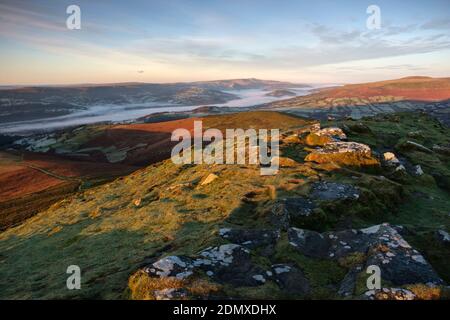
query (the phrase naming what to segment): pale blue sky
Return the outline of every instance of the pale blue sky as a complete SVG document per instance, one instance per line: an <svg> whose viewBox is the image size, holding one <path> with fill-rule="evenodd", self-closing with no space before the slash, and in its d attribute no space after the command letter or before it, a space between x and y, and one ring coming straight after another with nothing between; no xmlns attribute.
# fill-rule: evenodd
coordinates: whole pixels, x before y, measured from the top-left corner
<svg viewBox="0 0 450 320"><path fill-rule="evenodd" d="M187 0L135 1L91 0L87 1L61 0L0 0L0 84L49 84L141 81L146 82L166 82L251 77L302 82L356 82L377 80L414 75L450 76L450 0L402 1L357 0L353 1L251 0ZM77 3L81 9L81 30L67 30L66 25L66 6ZM381 8L381 30L366 29L367 8L372 3Z"/></svg>

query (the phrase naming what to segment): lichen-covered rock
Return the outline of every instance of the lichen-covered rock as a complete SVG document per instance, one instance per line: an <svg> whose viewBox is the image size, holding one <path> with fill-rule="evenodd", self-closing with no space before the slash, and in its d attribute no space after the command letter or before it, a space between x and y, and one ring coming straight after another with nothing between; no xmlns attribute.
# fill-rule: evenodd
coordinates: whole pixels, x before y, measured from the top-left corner
<svg viewBox="0 0 450 320"><path fill-rule="evenodd" d="M416 295L412 292L410 290L399 288L382 288L378 290L371 290L366 292L365 295L366 298L372 300L414 300L416 299Z"/></svg>
<svg viewBox="0 0 450 320"><path fill-rule="evenodd" d="M310 196L315 199L325 201L350 200L355 200L359 199L360 195L359 189L349 184L331 182L321 181L313 184L311 191Z"/></svg>
<svg viewBox="0 0 450 320"><path fill-rule="evenodd" d="M249 249L253 249L260 248L260 254L267 256L271 254L280 236L280 230L258 229L237 229L223 228L219 230L220 236L225 239L233 243L235 243Z"/></svg>
<svg viewBox="0 0 450 320"><path fill-rule="evenodd" d="M300 296L304 296L310 294L310 285L308 280L303 273L303 272L291 264L277 264L272 266L272 271L273 277L280 287L285 293L289 295Z"/></svg>
<svg viewBox="0 0 450 320"><path fill-rule="evenodd" d="M326 136L341 140L343 140L347 139L347 137L345 133L344 133L342 129L335 127L331 127L327 128L324 128L315 132L316 135L321 136Z"/></svg>
<svg viewBox="0 0 450 320"><path fill-rule="evenodd" d="M301 140L297 134L292 134L282 138L281 142L284 144L294 144L301 143Z"/></svg>
<svg viewBox="0 0 450 320"><path fill-rule="evenodd" d="M396 167L401 164L399 160L395 154L391 152L385 152L383 155L383 164L386 164L384 165L392 167Z"/></svg>
<svg viewBox="0 0 450 320"><path fill-rule="evenodd" d="M149 274L160 277L175 277L178 279L184 279L192 275L194 267L192 263L192 259L182 256L168 256L157 261L143 270Z"/></svg>
<svg viewBox="0 0 450 320"><path fill-rule="evenodd" d="M278 164L279 167L284 168L290 168L295 167L299 165L296 161L290 158L286 157L280 157L276 156L271 159L271 163L274 164Z"/></svg>
<svg viewBox="0 0 450 320"><path fill-rule="evenodd" d="M382 224L359 230L347 230L332 232L326 232L321 234L313 231L293 228L289 229L288 234L290 244L301 253L307 256L316 257L326 257L330 259L344 259L356 253L361 253L367 256L364 266L376 265L381 269L382 279L399 286L410 284L422 283L439 285L444 283L430 265L419 252L411 247L394 228L387 224Z"/></svg>
<svg viewBox="0 0 450 320"><path fill-rule="evenodd" d="M167 289L155 290L153 293L155 300L182 300L187 298L188 296L188 292L186 289L182 288L165 288Z"/></svg>
<svg viewBox="0 0 450 320"><path fill-rule="evenodd" d="M289 243L298 251L302 254L309 257L320 258L324 258L328 257L328 253L330 244L328 239L323 235L319 233L314 231L296 228L290 228L288 231L288 235Z"/></svg>
<svg viewBox="0 0 450 320"><path fill-rule="evenodd" d="M263 275L266 271L257 265L254 264L251 258L250 251L242 246L235 244L227 244L216 247L206 249L199 254L200 257L193 261L194 266L198 267L205 271L208 276L217 281L223 283L228 283L237 286L255 286L263 284L265 281L265 277L263 281L260 277L254 277L257 275Z"/></svg>
<svg viewBox="0 0 450 320"><path fill-rule="evenodd" d="M313 147L314 146L322 146L326 145L326 144L334 141L332 137L326 135L320 136L315 133L309 133L304 139L304 143L309 146Z"/></svg>
<svg viewBox="0 0 450 320"><path fill-rule="evenodd" d="M350 269L340 284L338 291L338 294L343 297L350 297L354 295L357 279L358 274L362 271L362 266L358 265Z"/></svg>
<svg viewBox="0 0 450 320"><path fill-rule="evenodd" d="M307 218L314 214L314 210L317 206L313 201L307 198L303 197L293 197L279 200L272 206L270 218L271 223L280 228L287 229L290 225L293 220L301 218Z"/></svg>
<svg viewBox="0 0 450 320"><path fill-rule="evenodd" d="M310 161L318 163L329 163L331 162L342 165L359 167L362 166L379 166L379 161L372 155L370 147L364 144L353 142L331 142L326 144L321 148L314 150L305 157L305 161Z"/></svg>

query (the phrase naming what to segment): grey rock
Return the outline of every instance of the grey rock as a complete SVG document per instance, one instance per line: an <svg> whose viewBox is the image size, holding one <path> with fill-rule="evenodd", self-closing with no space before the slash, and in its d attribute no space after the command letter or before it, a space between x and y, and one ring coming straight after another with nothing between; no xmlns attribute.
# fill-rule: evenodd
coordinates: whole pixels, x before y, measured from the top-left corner
<svg viewBox="0 0 450 320"><path fill-rule="evenodd" d="M223 228L219 230L220 236L225 239L233 243L241 245L246 248L251 249L261 248L260 253L265 256L267 256L273 253L274 248L280 236L280 230L258 229L237 229Z"/></svg>
<svg viewBox="0 0 450 320"><path fill-rule="evenodd" d="M435 236L438 241L442 244L448 246L450 245L450 234L447 232L443 230L438 230L435 232Z"/></svg>
<svg viewBox="0 0 450 320"><path fill-rule="evenodd" d="M301 270L292 265L282 264L277 264L272 266L275 281L279 284L280 288L286 293L290 295L301 296L307 296L310 292L310 285L308 280L305 276Z"/></svg>
<svg viewBox="0 0 450 320"><path fill-rule="evenodd" d="M366 255L367 259L365 263L366 268L371 265L375 265L380 267L383 279L399 286L418 283L425 283L439 285L443 284L443 281L419 252L411 247L394 228L387 224L382 224L359 230L346 230L334 232L328 232L321 234L313 231L291 228L288 233L289 240L291 245L302 254L306 256L321 258L338 259L347 257L351 254L360 253Z"/></svg>
<svg viewBox="0 0 450 320"><path fill-rule="evenodd" d="M290 225L293 219L301 218L305 218L311 216L316 208L316 204L312 200L302 197L296 197L294 198L288 198L277 201L273 206L271 210L271 214L270 219L271 223L280 228L287 229Z"/></svg>
<svg viewBox="0 0 450 320"><path fill-rule="evenodd" d="M340 296L345 297L349 297L354 295L356 284L358 274L362 271L362 266L357 266L348 271L348 272L342 281L339 288L338 293Z"/></svg>
<svg viewBox="0 0 450 320"><path fill-rule="evenodd" d="M289 242L294 248L302 254L306 256L320 258L324 258L328 256L329 240L321 234L317 232L303 229L293 228L289 228L288 232L288 236Z"/></svg>
<svg viewBox="0 0 450 320"><path fill-rule="evenodd" d="M320 200L330 201L343 200L357 200L360 195L359 189L349 184L338 183L332 182L327 182L323 181L321 182L317 182L313 184L311 193L311 197Z"/></svg>
<svg viewBox="0 0 450 320"><path fill-rule="evenodd" d="M172 299L179 300L185 298L189 295L186 289L182 288L165 288L167 289L158 290L154 290L153 294L156 300L174 300Z"/></svg>

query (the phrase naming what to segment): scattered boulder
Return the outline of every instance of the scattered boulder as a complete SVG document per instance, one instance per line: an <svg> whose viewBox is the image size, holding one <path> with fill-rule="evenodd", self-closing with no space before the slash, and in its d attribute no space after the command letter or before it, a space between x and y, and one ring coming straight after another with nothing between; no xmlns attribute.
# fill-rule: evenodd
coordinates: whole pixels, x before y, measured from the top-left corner
<svg viewBox="0 0 450 320"><path fill-rule="evenodd" d="M450 146L434 145L433 144L432 150L435 152L443 155L450 156Z"/></svg>
<svg viewBox="0 0 450 320"><path fill-rule="evenodd" d="M207 185L209 184L218 178L217 174L211 173L203 179L200 183L201 186Z"/></svg>
<svg viewBox="0 0 450 320"><path fill-rule="evenodd" d="M400 161L393 152L385 152L383 155L383 164L387 165L385 166L396 167L400 165Z"/></svg>
<svg viewBox="0 0 450 320"><path fill-rule="evenodd" d="M263 275L266 273L262 268L254 264L251 258L249 250L242 246L235 244L226 244L220 246L206 249L200 253L200 257L193 262L194 266L201 268L208 275L215 280L222 283L228 283L237 286L255 286L263 284L266 280Z"/></svg>
<svg viewBox="0 0 450 320"><path fill-rule="evenodd" d="M159 277L174 277L178 279L184 279L188 277L193 274L193 268L192 259L182 256L168 256L157 261L152 264L144 269L144 271L151 275Z"/></svg>
<svg viewBox="0 0 450 320"><path fill-rule="evenodd" d="M421 176L425 173L424 172L421 166L419 165L415 165L413 168L413 174L416 176Z"/></svg>
<svg viewBox="0 0 450 320"><path fill-rule="evenodd" d="M438 241L440 243L447 246L450 246L450 234L447 232L443 230L437 230L435 233L435 237Z"/></svg>
<svg viewBox="0 0 450 320"><path fill-rule="evenodd" d="M153 293L155 300L180 300L187 299L188 295L188 291L184 288L165 288L167 289L155 290Z"/></svg>
<svg viewBox="0 0 450 320"><path fill-rule="evenodd" d="M319 233L314 231L296 228L289 228L288 232L288 236L289 242L294 248L302 254L309 257L318 258L324 258L328 257L328 250L330 245L329 240L323 235Z"/></svg>
<svg viewBox="0 0 450 320"><path fill-rule="evenodd" d="M271 163L275 163L278 162L279 167L284 168L290 168L295 167L299 165L296 161L290 158L286 157L280 157L276 156L271 159Z"/></svg>
<svg viewBox="0 0 450 320"><path fill-rule="evenodd" d="M313 201L307 198L301 197L294 197L292 198L286 198L278 201L272 206L270 218L271 223L280 228L287 229L293 220L300 218L306 218L311 216L314 212L316 205Z"/></svg>
<svg viewBox="0 0 450 320"><path fill-rule="evenodd" d="M353 142L330 142L321 148L314 150L306 156L305 161L310 161L318 163L326 163L333 162L337 164L351 166L378 166L379 164L378 160L374 157L372 155L370 147L364 144Z"/></svg>
<svg viewBox="0 0 450 320"><path fill-rule="evenodd" d="M283 144L294 144L301 143L301 140L297 134L292 134L285 137L281 140Z"/></svg>
<svg viewBox="0 0 450 320"><path fill-rule="evenodd" d="M348 200L355 200L359 199L360 195L359 189L350 184L339 183L333 182L320 181L313 184L311 190L310 196L315 199L325 201Z"/></svg>
<svg viewBox="0 0 450 320"><path fill-rule="evenodd" d="M308 295L310 292L310 285L308 280L303 273L303 272L294 266L289 264L277 264L272 266L272 273L275 280L279 285L281 289L285 290L285 293L289 295L302 296Z"/></svg>
<svg viewBox="0 0 450 320"><path fill-rule="evenodd" d="M344 130L349 133L351 132L356 133L370 133L372 132L370 128L368 126L361 122L356 122L358 123L348 123L344 125Z"/></svg>
<svg viewBox="0 0 450 320"><path fill-rule="evenodd" d="M261 255L267 256L271 254L280 236L280 230L258 229L240 229L222 228L219 230L219 234L222 238L234 243L238 244L248 249L252 249L261 248Z"/></svg>
<svg viewBox="0 0 450 320"><path fill-rule="evenodd" d="M348 272L342 281L339 287L338 294L343 297L350 297L354 295L357 279L358 274L362 271L362 266L357 266L349 270Z"/></svg>
<svg viewBox="0 0 450 320"><path fill-rule="evenodd" d="M320 123L314 123L314 124L297 129L293 130L293 133L299 135L299 136L305 134L305 133L316 132L320 130L321 128L321 127Z"/></svg>
<svg viewBox="0 0 450 320"><path fill-rule="evenodd" d="M313 257L327 257L331 259L344 259L356 253L361 253L367 256L365 263L366 267L373 265L380 267L383 279L395 285L403 285L421 283L440 285L444 283L430 265L419 252L411 247L394 228L387 224L373 226L369 228L357 230L347 230L332 232L327 232L322 234L312 231L293 228L288 229L288 236L291 245L302 254Z"/></svg>
<svg viewBox="0 0 450 320"><path fill-rule="evenodd" d="M407 140L407 141L402 142L397 145L397 149L408 151L409 150L422 152L427 153L432 153L434 152L430 149L418 143L411 141Z"/></svg>
<svg viewBox="0 0 450 320"><path fill-rule="evenodd" d="M324 128L315 132L316 135L321 136L327 136L336 139L340 140L344 140L348 138L347 137L345 133L344 133L342 129L335 127L330 127L328 128Z"/></svg>
<svg viewBox="0 0 450 320"><path fill-rule="evenodd" d="M304 143L309 146L322 146L327 145L325 144L335 141L329 136L325 136L327 135L320 136L315 133L309 133L304 139Z"/></svg>
<svg viewBox="0 0 450 320"><path fill-rule="evenodd" d="M207 276L218 282L227 283L237 286L255 286L260 285L266 281L254 276L265 274L266 271L254 264L251 258L249 250L242 246L235 244L225 244L220 246L208 248L200 252L198 256L193 258L182 256L170 256L163 258L144 268L144 271L151 276L160 278L173 277L177 279L182 280L189 278L197 271L201 271L205 272Z"/></svg>
<svg viewBox="0 0 450 320"><path fill-rule="evenodd" d="M416 295L414 293L409 290L400 288L381 288L383 289L375 290L371 290L366 292L365 295L366 298L372 300L414 300L416 299Z"/></svg>

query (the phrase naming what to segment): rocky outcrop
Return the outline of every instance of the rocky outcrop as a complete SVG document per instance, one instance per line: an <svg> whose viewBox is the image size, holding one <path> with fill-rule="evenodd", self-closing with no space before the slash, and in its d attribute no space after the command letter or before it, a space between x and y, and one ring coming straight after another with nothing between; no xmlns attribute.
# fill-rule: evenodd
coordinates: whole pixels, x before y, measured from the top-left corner
<svg viewBox="0 0 450 320"><path fill-rule="evenodd" d="M372 154L370 147L364 144L353 142L333 142L325 144L322 148L314 150L306 156L305 161L310 161L318 163L331 163L331 162L342 165L359 167L364 166L378 166L379 162Z"/></svg>
<svg viewBox="0 0 450 320"><path fill-rule="evenodd" d="M329 143L347 139L346 134L340 128L332 127L328 127L330 128L325 128L312 131L304 138L304 143L309 146L323 146Z"/></svg>
<svg viewBox="0 0 450 320"><path fill-rule="evenodd" d="M366 296L362 298L372 300L414 300L416 299L416 295L412 292L410 290L399 288L383 288L381 289L377 290L373 290L367 291L364 295Z"/></svg>
<svg viewBox="0 0 450 320"><path fill-rule="evenodd" d="M238 244L248 249L253 249L260 248L260 254L267 256L273 253L274 247L276 243L280 236L280 230L258 229L238 229L222 228L219 230L219 234L222 238L234 243Z"/></svg>
<svg viewBox="0 0 450 320"><path fill-rule="evenodd" d="M360 197L360 193L359 189L349 184L321 181L322 182L317 182L312 185L310 196L314 199L326 201L353 200L356 200Z"/></svg>
<svg viewBox="0 0 450 320"><path fill-rule="evenodd" d="M310 286L309 282L305 276L303 272L293 265L291 264L277 264L272 266L272 271L273 277L280 287L287 295L304 296L310 294Z"/></svg>
<svg viewBox="0 0 450 320"><path fill-rule="evenodd" d="M411 247L394 228L387 224L373 226L369 228L357 230L348 230L332 232L326 232L321 234L313 231L293 228L289 229L288 234L290 244L300 253L307 256L319 258L340 259L344 259L356 253L366 255L365 266L376 265L381 269L381 275L382 279L396 285L403 285L421 283L439 285L444 283L430 265L419 252Z"/></svg>
<svg viewBox="0 0 450 320"><path fill-rule="evenodd" d="M344 140L348 138L347 137L345 133L344 133L342 129L335 127L330 127L328 128L324 128L315 132L316 135L321 136L327 136L336 139L340 140Z"/></svg>
<svg viewBox="0 0 450 320"><path fill-rule="evenodd" d="M299 218L304 218L309 217L313 214L314 210L317 206L313 201L307 198L303 197L295 197L293 198L288 198L279 200L272 206L270 218L271 223L276 226L280 228L287 229L293 220Z"/></svg>

